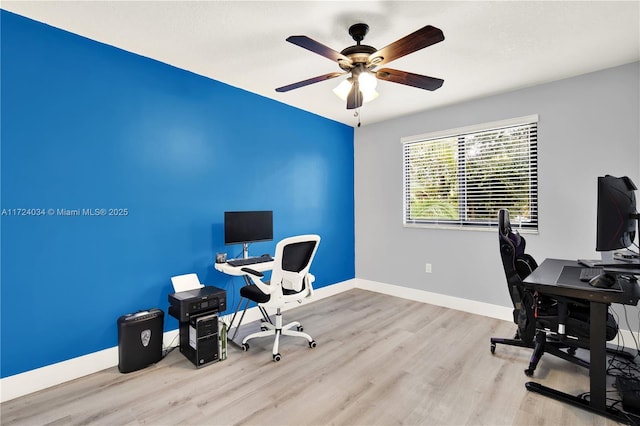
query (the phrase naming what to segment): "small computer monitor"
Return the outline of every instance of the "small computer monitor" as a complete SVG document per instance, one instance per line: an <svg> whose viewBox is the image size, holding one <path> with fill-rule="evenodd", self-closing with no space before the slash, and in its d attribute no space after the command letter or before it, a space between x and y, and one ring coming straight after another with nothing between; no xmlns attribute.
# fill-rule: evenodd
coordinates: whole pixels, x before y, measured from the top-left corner
<svg viewBox="0 0 640 426"><path fill-rule="evenodd" d="M597 226L596 251L605 252L628 248L633 245L635 239L638 219L635 194L636 187L629 177L616 177L607 175L598 178L597 207Z"/></svg>
<svg viewBox="0 0 640 426"><path fill-rule="evenodd" d="M271 241L273 238L273 211L229 211L224 213L224 239L225 245L238 244L245 244L262 241Z"/></svg>

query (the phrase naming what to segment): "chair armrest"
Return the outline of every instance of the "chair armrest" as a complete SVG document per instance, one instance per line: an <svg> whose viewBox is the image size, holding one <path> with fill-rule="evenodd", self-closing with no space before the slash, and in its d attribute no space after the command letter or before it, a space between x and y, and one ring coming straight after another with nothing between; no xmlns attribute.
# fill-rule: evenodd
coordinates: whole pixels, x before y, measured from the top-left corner
<svg viewBox="0 0 640 426"><path fill-rule="evenodd" d="M269 283L262 282L261 280L264 276L263 272L256 271L247 267L241 269L251 281L253 285L257 286L264 294L270 294L274 292L274 286L269 285Z"/></svg>
<svg viewBox="0 0 640 426"><path fill-rule="evenodd" d="M252 269L247 267L244 267L240 270L250 275L252 275L260 278L264 277L264 275L263 273Z"/></svg>
<svg viewBox="0 0 640 426"><path fill-rule="evenodd" d="M306 278L305 276L308 294L308 297L313 297L314 293L314 289L312 284L315 280L315 276L311 273L307 273Z"/></svg>

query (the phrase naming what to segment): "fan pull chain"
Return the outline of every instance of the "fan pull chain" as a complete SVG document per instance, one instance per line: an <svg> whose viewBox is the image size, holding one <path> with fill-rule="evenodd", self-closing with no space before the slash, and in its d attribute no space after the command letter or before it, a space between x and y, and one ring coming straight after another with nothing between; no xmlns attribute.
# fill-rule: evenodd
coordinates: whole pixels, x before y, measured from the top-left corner
<svg viewBox="0 0 640 426"><path fill-rule="evenodd" d="M357 127L359 127L361 126L360 113L360 108L357 108L354 113L354 117L357 117L358 121Z"/></svg>

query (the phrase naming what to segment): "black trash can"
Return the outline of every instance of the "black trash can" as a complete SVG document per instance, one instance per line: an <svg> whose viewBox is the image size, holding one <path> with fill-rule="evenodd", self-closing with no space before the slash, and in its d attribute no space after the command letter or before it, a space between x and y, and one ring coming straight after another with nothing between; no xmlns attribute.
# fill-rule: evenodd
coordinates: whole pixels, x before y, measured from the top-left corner
<svg viewBox="0 0 640 426"><path fill-rule="evenodd" d="M154 308L149 310L136 312L136 313L124 315L118 318L117 322L118 330L118 339L119 361L118 368L121 373L128 373L142 369L161 360L162 358L163 330L164 311Z"/></svg>

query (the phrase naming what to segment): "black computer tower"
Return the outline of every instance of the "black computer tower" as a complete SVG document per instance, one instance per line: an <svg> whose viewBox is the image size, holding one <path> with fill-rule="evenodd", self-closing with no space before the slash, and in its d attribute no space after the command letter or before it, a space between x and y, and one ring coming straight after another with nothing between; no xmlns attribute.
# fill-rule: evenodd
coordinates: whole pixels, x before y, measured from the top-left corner
<svg viewBox="0 0 640 426"><path fill-rule="evenodd" d="M219 360L218 333L218 316L214 313L204 313L200 315L193 317L187 322L180 323L179 333L180 335L180 351L198 368Z"/></svg>
<svg viewBox="0 0 640 426"><path fill-rule="evenodd" d="M124 315L118 318L117 323L118 331L119 371L123 373L132 372L146 367L151 364L156 363L162 359L163 328L164 312L159 309L155 308L146 311L142 311L131 314Z"/></svg>

